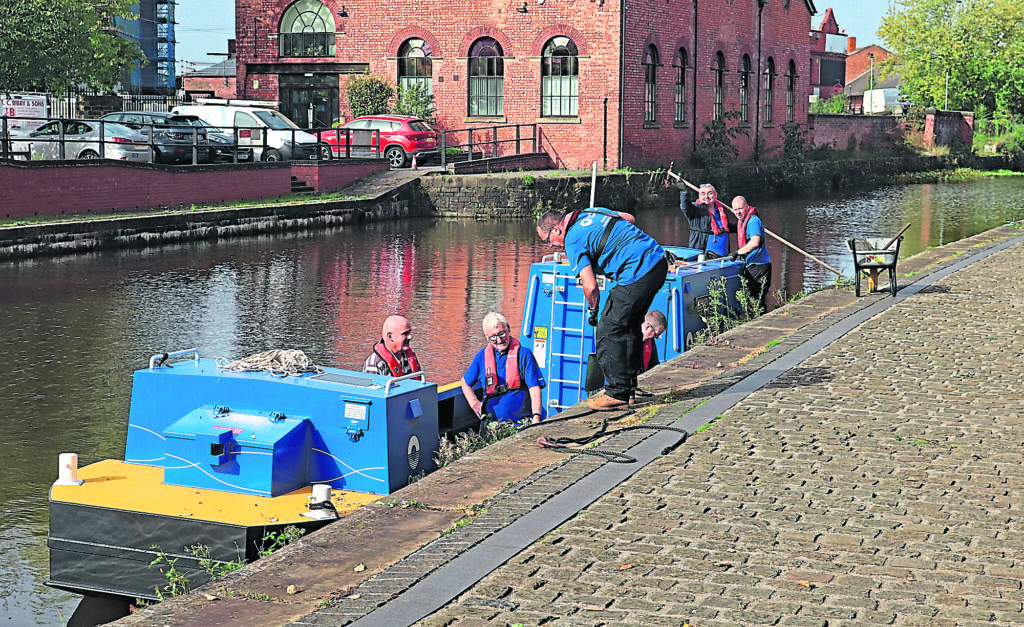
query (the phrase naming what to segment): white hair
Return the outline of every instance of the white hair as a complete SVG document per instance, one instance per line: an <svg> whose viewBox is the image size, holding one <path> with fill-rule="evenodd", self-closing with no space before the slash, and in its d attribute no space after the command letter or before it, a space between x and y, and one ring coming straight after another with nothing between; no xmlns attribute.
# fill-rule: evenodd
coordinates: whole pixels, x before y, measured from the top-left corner
<svg viewBox="0 0 1024 627"><path fill-rule="evenodd" d="M509 326L508 321L502 314L495 312L490 312L483 318L482 327L485 331L489 328L495 328L500 325Z"/></svg>

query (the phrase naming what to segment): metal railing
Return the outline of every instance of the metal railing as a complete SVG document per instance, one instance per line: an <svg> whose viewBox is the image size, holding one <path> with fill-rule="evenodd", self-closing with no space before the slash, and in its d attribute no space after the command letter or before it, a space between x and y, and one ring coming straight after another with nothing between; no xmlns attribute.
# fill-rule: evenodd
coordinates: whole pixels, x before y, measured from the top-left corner
<svg viewBox="0 0 1024 627"><path fill-rule="evenodd" d="M450 160L447 154L449 148L463 149L468 161L476 159L522 154L522 143L529 142L531 152L537 152L538 144L537 123L529 124L500 125L438 131L440 135L441 168L446 168ZM523 134L524 128L530 131L528 137ZM459 143L455 140L462 139L464 135L465 141Z"/></svg>

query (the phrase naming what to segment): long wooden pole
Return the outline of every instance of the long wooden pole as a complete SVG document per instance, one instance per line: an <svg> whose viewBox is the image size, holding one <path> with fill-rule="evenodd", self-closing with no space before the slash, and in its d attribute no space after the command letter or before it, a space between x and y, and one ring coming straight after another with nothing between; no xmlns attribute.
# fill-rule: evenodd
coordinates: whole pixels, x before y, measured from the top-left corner
<svg viewBox="0 0 1024 627"><path fill-rule="evenodd" d="M783 244L791 248L841 277L846 278L844 274L815 257L809 253L801 249L765 227L764 230L768 235L774 238ZM674 177L695 191L699 191L699 188L669 170L668 174ZM717 203L724 208L731 209L720 201L716 200Z"/></svg>
<svg viewBox="0 0 1024 627"><path fill-rule="evenodd" d="M905 231L911 227L912 223L907 223L896 235L883 246L882 250L885 250L889 248Z"/></svg>

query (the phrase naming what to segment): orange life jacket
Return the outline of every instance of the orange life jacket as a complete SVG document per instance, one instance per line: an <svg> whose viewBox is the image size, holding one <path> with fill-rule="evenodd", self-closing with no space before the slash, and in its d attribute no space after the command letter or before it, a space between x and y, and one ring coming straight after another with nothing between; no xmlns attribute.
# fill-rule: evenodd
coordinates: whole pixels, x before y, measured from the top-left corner
<svg viewBox="0 0 1024 627"><path fill-rule="evenodd" d="M485 350L485 396L492 397L510 390L518 389L521 383L518 360L518 355L520 343L516 338L509 336L510 341L506 363L506 370L505 374L506 386L498 386L496 372L496 355L497 349L490 345Z"/></svg>
<svg viewBox="0 0 1024 627"><path fill-rule="evenodd" d="M421 371L415 352L410 348L405 350L408 359L409 373L402 372L402 367L400 362L397 358L384 344L382 339L375 344L373 348L374 352L386 362L393 376L396 377Z"/></svg>

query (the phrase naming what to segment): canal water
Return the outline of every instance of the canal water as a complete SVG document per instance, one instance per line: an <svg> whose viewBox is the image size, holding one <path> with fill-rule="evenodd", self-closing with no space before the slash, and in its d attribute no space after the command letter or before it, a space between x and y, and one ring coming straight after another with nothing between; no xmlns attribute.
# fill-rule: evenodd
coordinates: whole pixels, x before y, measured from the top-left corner
<svg viewBox="0 0 1024 627"><path fill-rule="evenodd" d="M123 455L132 371L145 367L152 353L196 347L204 357L237 358L272 349L302 349L319 364L359 370L387 315L399 313L413 320L415 347L432 382L455 381L484 341L479 321L490 310L505 312L517 332L531 263L550 251L536 236L532 221L455 221L420 219L309 232L0 263L0 361L5 372L0 404L5 429L0 474L0 625L56 625L73 612L79 597L47 588L47 489L56 477L59 452L78 452L82 465ZM1014 177L963 183L893 187L826 197L761 201L751 197L768 229L850 276L853 264L844 242L849 237L892 236L911 221L900 256L907 256L1024 217L1024 178ZM770 239L774 286L788 296L835 282L834 274ZM639 214L638 223L664 244L686 243L687 224L678 210L678 199L666 194L664 206Z"/></svg>

